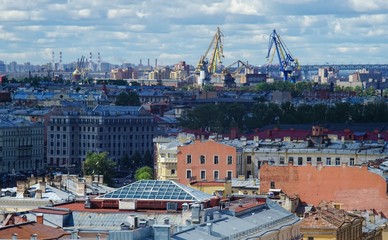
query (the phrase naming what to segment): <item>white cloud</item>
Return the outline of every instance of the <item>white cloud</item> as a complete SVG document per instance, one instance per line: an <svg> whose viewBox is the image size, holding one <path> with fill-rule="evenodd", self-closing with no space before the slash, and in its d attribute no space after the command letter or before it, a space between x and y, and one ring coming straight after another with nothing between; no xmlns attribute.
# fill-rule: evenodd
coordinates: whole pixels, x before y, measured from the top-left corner
<svg viewBox="0 0 388 240"><path fill-rule="evenodd" d="M162 2L158 0L137 1L119 0L36 0L32 1L18 0L1 0L0 11L0 43L3 49L7 49L9 55L0 55L0 60L13 61L47 62L50 57L44 56L42 46L61 49L65 59L74 60L83 55L89 55L89 51L100 52L105 60L137 61L141 58L158 58L159 62L172 63L183 59L190 64L196 64L200 56L206 51L218 26L224 34L224 63L231 63L237 60L247 61L257 64L264 64L268 45L268 38L273 29L277 30L293 54L297 56L302 63L323 61L330 62L330 58L349 62L352 58L386 62L383 52L388 52L388 16L387 12L388 6L384 0L348 0L341 2L330 0L325 1L311 0L295 0L291 1L281 0L268 1L260 0L192 0L188 2L173 0ZM29 55L33 59L24 59Z"/></svg>
<svg viewBox="0 0 388 240"><path fill-rule="evenodd" d="M364 12L381 10L388 9L388 5L386 1L387 0L367 0L369 1L361 0L349 0L349 3L352 9L359 12Z"/></svg>

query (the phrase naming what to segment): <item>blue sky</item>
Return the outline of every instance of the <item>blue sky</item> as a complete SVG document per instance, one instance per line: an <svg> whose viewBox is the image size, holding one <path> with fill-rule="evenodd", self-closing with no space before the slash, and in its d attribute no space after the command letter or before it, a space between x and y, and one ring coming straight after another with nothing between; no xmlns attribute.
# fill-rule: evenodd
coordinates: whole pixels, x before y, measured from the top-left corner
<svg viewBox="0 0 388 240"><path fill-rule="evenodd" d="M274 28L279 33L289 49L301 64L338 63L387 63L388 43L388 5L385 0L290 0L227 0L221 1L199 0L184 1L180 0L148 0L144 1L124 0L0 0L0 60L7 61L28 62L39 64L50 62L52 50L55 54L55 62L59 61L59 52L62 51L64 63L76 61L83 55L88 58L89 52L93 52L93 60L97 62L97 51L101 54L102 61L119 64L124 63L139 63L141 58L144 64L149 58L151 63L157 58L160 65L170 65L182 60L195 65L207 49L218 26L224 35L224 65L240 60L256 65L266 64L266 58L269 36Z"/></svg>

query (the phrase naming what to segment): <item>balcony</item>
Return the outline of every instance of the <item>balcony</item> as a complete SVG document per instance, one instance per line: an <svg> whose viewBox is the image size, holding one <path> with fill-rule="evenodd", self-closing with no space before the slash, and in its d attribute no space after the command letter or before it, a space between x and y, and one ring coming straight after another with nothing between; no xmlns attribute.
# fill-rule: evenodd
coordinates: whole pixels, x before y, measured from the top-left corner
<svg viewBox="0 0 388 240"><path fill-rule="evenodd" d="M176 158L162 157L160 157L158 162L161 163L177 163L177 159Z"/></svg>

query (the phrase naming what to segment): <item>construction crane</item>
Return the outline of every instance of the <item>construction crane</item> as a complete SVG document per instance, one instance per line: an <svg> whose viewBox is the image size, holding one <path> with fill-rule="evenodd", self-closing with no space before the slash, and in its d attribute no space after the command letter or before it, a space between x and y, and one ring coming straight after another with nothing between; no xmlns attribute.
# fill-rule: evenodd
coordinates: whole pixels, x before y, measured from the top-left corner
<svg viewBox="0 0 388 240"><path fill-rule="evenodd" d="M276 51L279 62L279 68L282 73L283 73L283 77L284 81L287 81L289 76L293 82L297 79L299 78L300 68L300 66L298 60L294 58L289 50L285 44L277 33L275 29L274 29L270 36L269 40L269 44L267 57L266 57L269 62L269 64L271 64L274 57ZM275 48L272 47L275 46ZM272 55L271 53L272 50Z"/></svg>
<svg viewBox="0 0 388 240"><path fill-rule="evenodd" d="M237 60L237 61L227 66L222 70L221 75L222 79L224 83L224 86L228 88L232 88L236 87L236 83L235 80L237 76L238 75L242 73L240 72L244 69L245 69L244 73L249 72L253 69L248 64L240 60ZM232 67L237 64L237 68L235 68L232 72L231 69Z"/></svg>
<svg viewBox="0 0 388 240"><path fill-rule="evenodd" d="M202 55L198 63L197 67L195 71L196 74L199 74L198 83L199 84L201 85L205 83L210 81L212 75L216 72L218 64L222 64L223 52L223 35L219 28L217 26L217 30L209 46L204 55ZM210 57L208 54L211 53Z"/></svg>

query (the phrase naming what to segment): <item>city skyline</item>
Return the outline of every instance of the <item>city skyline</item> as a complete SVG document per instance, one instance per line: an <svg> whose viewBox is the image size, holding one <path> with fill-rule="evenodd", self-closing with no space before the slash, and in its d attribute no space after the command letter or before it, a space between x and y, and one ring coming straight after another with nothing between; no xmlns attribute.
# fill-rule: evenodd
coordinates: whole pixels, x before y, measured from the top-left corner
<svg viewBox="0 0 388 240"><path fill-rule="evenodd" d="M339 3L333 0L323 2L315 0L296 0L291 2L279 0L268 2L261 0L254 1L242 0L214 1L210 2L197 0L188 2L176 1L163 2L155 0L139 2L120 0L105 1L99 0L59 0L15 1L5 0L0 5L0 43L2 47L0 59L7 62L15 61L19 63L28 62L35 64L44 64L52 61L52 52L56 53L54 62L59 62L59 51L63 56L63 63L74 62L82 56L89 58L89 53L93 52L93 61L97 63L97 53L101 53L101 61L117 64L128 63L138 64L141 60L144 65L149 58L152 66L155 58L159 65L171 65L183 60L192 65L196 65L199 59L206 51L218 26L224 35L224 58L223 63L227 65L239 60L255 65L267 64L268 39L272 30L276 29L293 55L301 64L344 63L386 63L384 54L388 49L388 27L385 23L388 19L388 7L383 0L373 0L366 2L359 0L347 0Z"/></svg>

